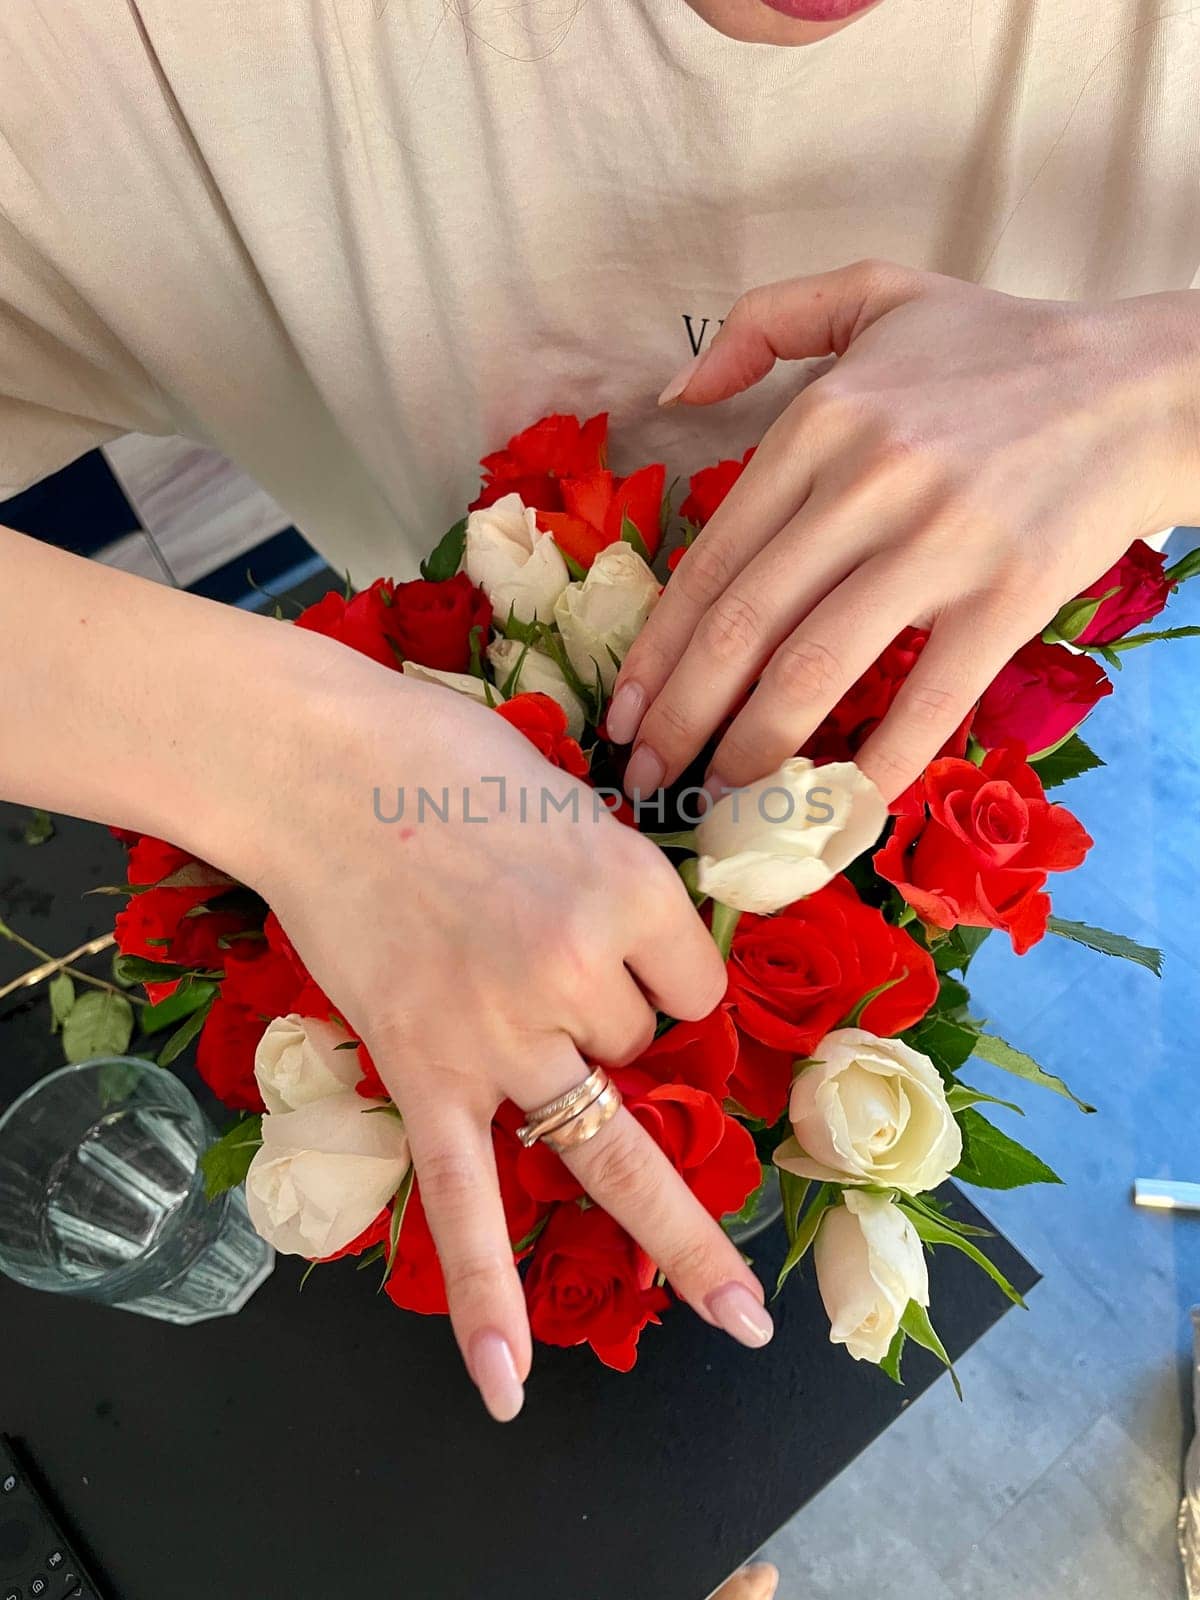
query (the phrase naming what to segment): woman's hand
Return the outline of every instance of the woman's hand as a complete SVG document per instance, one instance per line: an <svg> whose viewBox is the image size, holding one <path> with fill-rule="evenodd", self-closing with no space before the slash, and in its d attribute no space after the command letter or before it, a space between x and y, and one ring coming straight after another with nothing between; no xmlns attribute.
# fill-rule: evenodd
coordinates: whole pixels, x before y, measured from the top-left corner
<svg viewBox="0 0 1200 1600"><path fill-rule="evenodd" d="M710 1600L772 1600L776 1593L779 1579L778 1569L768 1564L756 1563L731 1577L716 1591Z"/></svg>
<svg viewBox="0 0 1200 1600"><path fill-rule="evenodd" d="M890 712L856 758L890 800L920 774L1007 659L1139 537L1188 519L1200 508L1197 460L1200 381L1200 294L1186 291L1094 306L1023 300L944 277L871 262L754 290L737 303L711 347L664 391L661 403L711 404L759 382L779 359L838 355L832 370L801 391L767 433L748 468L685 557L623 665L606 724L612 738L636 741L625 783L644 794L675 778L759 680L724 733L709 767L710 792L760 779L797 751L844 692L907 624L932 625L931 638Z"/></svg>
<svg viewBox="0 0 1200 1600"><path fill-rule="evenodd" d="M423 1199L440 1256L456 1333L469 1369L493 1415L505 1421L518 1412L531 1360L530 1333L494 1169L489 1123L503 1098L530 1110L579 1083L589 1071L584 1058L617 1064L639 1055L655 1035L655 1005L678 1018L700 1018L720 1002L724 965L675 872L657 847L607 815L590 789L552 766L506 721L467 698L405 679L314 635L295 636L301 674L290 769L261 818L253 859L241 871L273 906L313 975L364 1039L406 1122ZM564 1158L592 1197L629 1229L699 1315L750 1345L765 1344L772 1328L760 1284L634 1117L622 1110L595 1137Z"/></svg>

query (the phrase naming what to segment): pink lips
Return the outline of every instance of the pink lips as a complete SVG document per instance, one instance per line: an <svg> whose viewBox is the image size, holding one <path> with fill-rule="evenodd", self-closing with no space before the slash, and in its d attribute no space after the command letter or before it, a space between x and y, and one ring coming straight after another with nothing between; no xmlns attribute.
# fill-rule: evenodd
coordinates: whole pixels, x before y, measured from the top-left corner
<svg viewBox="0 0 1200 1600"><path fill-rule="evenodd" d="M875 0L761 0L770 8L782 14L796 19L817 22L827 22L843 20L873 4Z"/></svg>

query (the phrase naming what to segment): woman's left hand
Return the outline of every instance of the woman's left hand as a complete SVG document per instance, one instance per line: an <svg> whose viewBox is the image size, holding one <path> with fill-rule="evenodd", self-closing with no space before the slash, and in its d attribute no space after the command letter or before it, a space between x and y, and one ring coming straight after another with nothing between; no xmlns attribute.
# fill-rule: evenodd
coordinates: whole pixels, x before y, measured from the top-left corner
<svg viewBox="0 0 1200 1600"><path fill-rule="evenodd" d="M786 406L722 506L690 548L624 663L607 720L611 737L635 744L625 784L644 795L677 777L758 680L721 739L709 768L710 793L760 779L797 751L841 696L907 624L931 626L931 637L891 710L855 758L890 799L902 792L946 741L1006 660L1137 539L1200 514L1200 294L1186 290L1100 305L1018 299L951 278L868 261L842 270L754 289L737 303L711 347L664 391L662 403L712 404L759 382L778 361L835 354L841 359Z"/></svg>

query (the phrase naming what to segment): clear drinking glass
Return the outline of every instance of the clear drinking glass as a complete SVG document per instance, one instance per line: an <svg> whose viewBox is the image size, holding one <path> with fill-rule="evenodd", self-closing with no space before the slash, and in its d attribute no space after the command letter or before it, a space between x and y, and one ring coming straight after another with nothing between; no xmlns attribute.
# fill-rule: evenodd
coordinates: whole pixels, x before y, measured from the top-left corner
<svg viewBox="0 0 1200 1600"><path fill-rule="evenodd" d="M35 1084L0 1117L0 1271L33 1288L79 1296L169 1322L186 1324L236 1312L273 1271L274 1253L251 1227L240 1189L209 1203L198 1161L216 1134L186 1087L172 1072L133 1058L109 1058L63 1068Z"/></svg>

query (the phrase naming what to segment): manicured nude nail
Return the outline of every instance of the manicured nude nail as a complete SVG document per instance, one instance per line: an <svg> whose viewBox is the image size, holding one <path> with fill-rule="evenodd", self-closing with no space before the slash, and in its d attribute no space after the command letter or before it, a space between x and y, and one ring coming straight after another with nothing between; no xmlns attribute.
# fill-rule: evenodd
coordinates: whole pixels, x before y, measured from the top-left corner
<svg viewBox="0 0 1200 1600"><path fill-rule="evenodd" d="M648 746L642 745L635 749L626 769L624 784L626 794L632 798L638 796L645 797L654 793L661 787L666 767L656 752Z"/></svg>
<svg viewBox="0 0 1200 1600"><path fill-rule="evenodd" d="M619 687L610 704L605 721L605 730L610 741L619 744L629 743L636 732L645 703L645 692L639 684L631 683Z"/></svg>
<svg viewBox="0 0 1200 1600"><path fill-rule="evenodd" d="M478 1388L486 1408L495 1421L504 1422L512 1421L521 1410L524 1402L524 1390L510 1346L501 1333L493 1329L485 1329L476 1333L470 1343L468 1361L471 1376Z"/></svg>
<svg viewBox="0 0 1200 1600"><path fill-rule="evenodd" d="M731 791L731 786L717 772L710 772L705 779L703 788L708 798L709 809L714 805L726 794Z"/></svg>
<svg viewBox="0 0 1200 1600"><path fill-rule="evenodd" d="M667 407L675 403L681 397L698 370L707 352L701 352L690 360L670 381L659 396L657 403L659 407Z"/></svg>
<svg viewBox="0 0 1200 1600"><path fill-rule="evenodd" d="M707 1307L718 1326L742 1344L751 1348L761 1348L771 1341L774 1331L774 1325L769 1313L746 1286L740 1283L728 1283L708 1297Z"/></svg>

